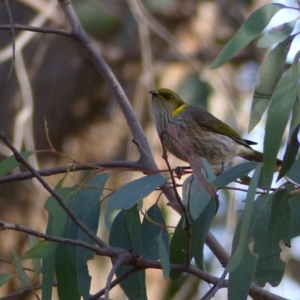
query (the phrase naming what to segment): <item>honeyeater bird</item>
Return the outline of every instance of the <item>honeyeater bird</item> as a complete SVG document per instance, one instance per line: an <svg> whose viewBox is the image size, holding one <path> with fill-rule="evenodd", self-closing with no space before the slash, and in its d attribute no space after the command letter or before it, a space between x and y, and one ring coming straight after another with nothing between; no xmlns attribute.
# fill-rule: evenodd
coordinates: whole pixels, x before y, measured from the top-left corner
<svg viewBox="0 0 300 300"><path fill-rule="evenodd" d="M175 124L179 126L192 144L195 152L200 157L204 157L212 165L224 165L234 157L239 156L251 161L263 162L263 154L251 148L251 146L257 143L244 139L232 128L220 120L215 117L207 111L197 106L189 105L182 100L179 95L170 89L161 88L156 90L150 90L149 92L152 96L152 110L155 121L158 134L162 140L164 147L176 157L184 161L188 161L187 154L179 150L174 143L174 138L166 131L167 125ZM282 162L277 160L277 167Z"/></svg>

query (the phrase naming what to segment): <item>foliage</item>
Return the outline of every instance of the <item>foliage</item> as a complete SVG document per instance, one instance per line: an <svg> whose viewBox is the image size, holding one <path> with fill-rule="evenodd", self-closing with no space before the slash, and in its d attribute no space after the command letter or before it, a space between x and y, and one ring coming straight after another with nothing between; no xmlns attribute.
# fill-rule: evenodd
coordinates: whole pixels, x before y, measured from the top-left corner
<svg viewBox="0 0 300 300"><path fill-rule="evenodd" d="M96 299L103 295L109 300L109 290L115 285L120 285L128 299L147 299L146 269L161 269L164 279L170 278L174 285L189 276L194 276L214 285L203 299L210 299L222 287L228 287L228 299L246 299L248 295L260 294L260 299L278 299L276 295L261 293L266 283L277 286L281 283L285 269L285 263L280 256L283 248L291 247L291 239L299 236L300 196L300 166L297 156L299 145L297 136L300 124L298 55L291 66L286 65L286 58L290 45L297 34L292 34L297 22L290 22L267 32L262 32L273 16L285 5L267 4L253 12L213 62L212 67L216 69L233 57L259 35L258 47L273 47L261 68L260 81L253 94L249 128L254 128L260 121L263 114L267 108L264 143L264 163L246 162L230 168L216 177L211 166L205 164L200 171L207 181L208 185L217 192L219 199L223 195L220 191L228 188L235 190L235 182L247 187L244 207L240 212L240 219L235 229L231 257L219 256L208 241L210 229L218 210L219 202L196 177L191 175L185 179L182 188L182 206L174 184L181 175L170 170L166 175L172 179L168 180L159 171L143 162L143 140L138 134L134 135L142 156L133 167L132 172L139 166L144 175L138 179L130 180L122 186L107 193L108 179L114 176L114 172L86 164L84 167L98 170L88 173L81 182L73 185L65 183L65 178L57 183L55 189L51 189L27 161L33 152L18 152L1 133L1 139L15 154L0 163L0 178L22 164L26 167L51 195L45 203L48 219L46 231L42 233L18 224L9 224L0 219L0 229L22 231L29 235L30 249L19 257L16 249L12 250L15 275L6 272L0 273L0 287L6 284L16 276L24 289L34 290L36 281L41 280L42 299L52 299L53 286L57 287L59 299ZM109 258L112 264L111 271L102 275L106 280L106 285L99 288L99 293L91 295L91 278L87 263L94 259L95 254ZM204 252L206 242L221 263L225 262L224 266L229 275L227 280L210 275L206 267L207 263ZM173 191L172 201L168 198L172 207L177 205L182 216L177 225L167 219L161 197L155 197L157 189L162 192ZM274 180L277 170L276 161L282 142L287 146L278 178L280 185ZM150 195L154 195L155 199L148 210L143 209L143 200ZM104 223L110 231L109 237L97 233ZM31 259L34 276L21 264ZM284 133L288 126L288 142L284 141ZM84 43L85 39L80 35L76 39ZM150 162L152 155L150 151L146 157Z"/></svg>

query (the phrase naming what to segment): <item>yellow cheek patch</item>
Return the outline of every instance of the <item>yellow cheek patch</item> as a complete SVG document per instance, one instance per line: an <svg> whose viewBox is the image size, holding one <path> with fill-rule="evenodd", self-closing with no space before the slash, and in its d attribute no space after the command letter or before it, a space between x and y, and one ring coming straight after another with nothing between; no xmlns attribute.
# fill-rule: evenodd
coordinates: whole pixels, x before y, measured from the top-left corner
<svg viewBox="0 0 300 300"><path fill-rule="evenodd" d="M172 115L177 115L181 113L188 105L187 104L183 104L181 105L172 111Z"/></svg>

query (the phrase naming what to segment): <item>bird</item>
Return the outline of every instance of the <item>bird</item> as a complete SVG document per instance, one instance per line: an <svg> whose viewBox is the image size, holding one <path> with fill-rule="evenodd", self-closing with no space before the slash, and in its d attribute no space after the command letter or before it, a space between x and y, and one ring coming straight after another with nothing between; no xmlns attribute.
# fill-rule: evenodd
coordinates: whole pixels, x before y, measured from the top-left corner
<svg viewBox="0 0 300 300"><path fill-rule="evenodd" d="M171 90L166 88L158 88L160 89L148 91L152 96L152 113L155 121L157 132L165 148L176 157L184 161L189 162L188 151L183 151L179 149L174 142L174 137L171 136L167 130L168 125L177 125L193 145L194 151L199 157L203 157L213 166L217 166L222 165L222 167L235 157L238 156L250 161L263 162L263 153L255 150L250 146L258 144L252 141L244 139L231 127L214 116L206 110L196 106L185 103L178 94ZM281 161L277 159L277 166L281 166Z"/></svg>

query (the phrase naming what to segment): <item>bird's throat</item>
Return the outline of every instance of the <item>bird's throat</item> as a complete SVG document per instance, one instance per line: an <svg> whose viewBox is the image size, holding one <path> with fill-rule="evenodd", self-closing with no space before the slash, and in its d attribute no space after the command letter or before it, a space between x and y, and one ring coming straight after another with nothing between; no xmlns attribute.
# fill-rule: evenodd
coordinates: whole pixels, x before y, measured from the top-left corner
<svg viewBox="0 0 300 300"><path fill-rule="evenodd" d="M180 114L188 105L186 104L181 104L180 106L176 108L172 111L172 115L176 115L175 116Z"/></svg>

